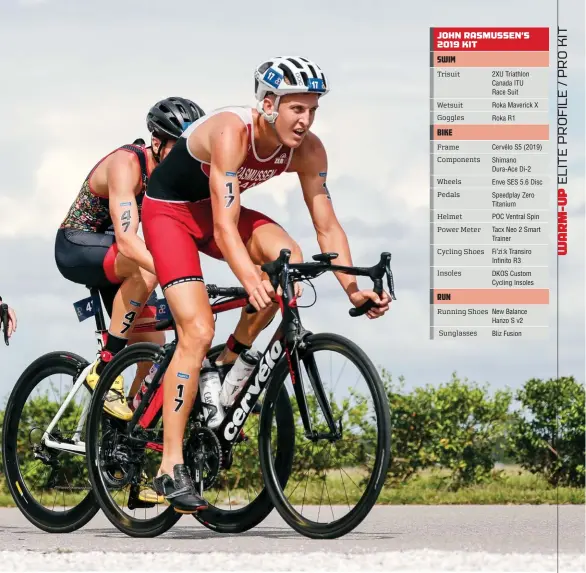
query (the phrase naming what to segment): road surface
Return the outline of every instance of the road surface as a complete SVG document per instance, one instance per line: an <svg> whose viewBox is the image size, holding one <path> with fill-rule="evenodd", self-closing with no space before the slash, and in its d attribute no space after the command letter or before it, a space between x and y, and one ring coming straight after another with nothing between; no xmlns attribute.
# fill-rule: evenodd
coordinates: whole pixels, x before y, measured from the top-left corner
<svg viewBox="0 0 586 573"><path fill-rule="evenodd" d="M355 531L340 539L325 541L307 539L289 528L274 511L260 526L246 533L235 535L218 534L201 526L191 516L185 516L170 531L155 539L136 539L125 536L112 526L101 512L80 531L63 535L51 535L36 529L15 508L0 509L0 570L17 570L150 570L233 571L251 570L270 571L312 570L361 571L373 570L448 571L555 571L558 564L560 572L584 571L586 562L584 550L585 528L584 506L424 506L377 506Z"/></svg>

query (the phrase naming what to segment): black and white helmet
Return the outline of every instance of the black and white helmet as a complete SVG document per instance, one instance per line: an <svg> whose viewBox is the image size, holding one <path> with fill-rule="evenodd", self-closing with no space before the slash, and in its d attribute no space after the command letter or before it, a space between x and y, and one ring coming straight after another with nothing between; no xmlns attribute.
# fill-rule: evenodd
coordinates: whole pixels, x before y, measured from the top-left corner
<svg viewBox="0 0 586 573"><path fill-rule="evenodd" d="M257 101L257 110L272 124L278 115L276 111L271 114L267 114L263 110L262 103L267 94L276 94L275 109L277 109L280 96L297 93L316 93L321 97L329 92L329 83L325 74L317 64L305 58L298 56L290 57L276 57L265 61L258 66L255 71L255 94Z"/></svg>

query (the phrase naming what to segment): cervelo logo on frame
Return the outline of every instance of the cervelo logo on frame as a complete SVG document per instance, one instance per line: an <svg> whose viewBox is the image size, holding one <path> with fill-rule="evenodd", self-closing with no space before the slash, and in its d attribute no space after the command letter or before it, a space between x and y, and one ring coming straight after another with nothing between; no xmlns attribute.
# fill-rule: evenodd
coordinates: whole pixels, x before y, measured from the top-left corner
<svg viewBox="0 0 586 573"><path fill-rule="evenodd" d="M233 440L244 422L245 414L249 413L251 407L250 402L254 396L258 397L265 385L277 361L280 357L283 351L280 341L276 340L272 346L262 358L253 384L251 384L240 405L234 412L232 416L232 420L225 426L224 433L225 440Z"/></svg>

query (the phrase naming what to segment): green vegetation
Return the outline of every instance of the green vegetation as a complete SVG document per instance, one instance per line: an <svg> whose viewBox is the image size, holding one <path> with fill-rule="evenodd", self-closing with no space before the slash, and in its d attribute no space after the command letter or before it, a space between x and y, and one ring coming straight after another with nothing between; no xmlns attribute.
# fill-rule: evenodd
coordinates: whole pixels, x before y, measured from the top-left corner
<svg viewBox="0 0 586 573"><path fill-rule="evenodd" d="M454 374L449 382L436 386L429 385L406 392L402 378L397 384L384 369L382 378L391 408L392 430L392 459L379 500L380 504L584 504L585 408L585 388L572 377L545 380L531 379L519 391L500 390L490 394L488 387L460 379ZM363 445L369 440L350 440L336 452L335 465L326 454L295 458L292 477L300 479L309 468L328 475L329 504L355 502L356 492L339 478L341 462L344 471L358 485L361 481L361 465L371 454L372 446ZM249 432L249 441L241 445L231 469L219 477L221 487L230 485L231 499L246 498L246 493L237 491L242 482L260 487L257 441L254 432ZM351 400L334 406L336 419L342 415L345 427L360 428L363 436L375 432L367 413L363 396L353 395ZM45 396L39 396L27 403L27 419L48 422L55 412ZM71 486L87 486L87 471L81 458L68 455L72 466L61 468ZM319 479L305 493L305 503L318 503L320 494ZM0 506L14 505L0 474ZM308 396L312 418L317 415L317 403ZM67 503L75 503L79 495L65 497ZM39 464L28 453L26 464ZM298 423L298 444L303 436ZM66 412L74 420L76 412ZM293 410L298 421L296 402ZM513 398L519 405L513 409Z"/></svg>

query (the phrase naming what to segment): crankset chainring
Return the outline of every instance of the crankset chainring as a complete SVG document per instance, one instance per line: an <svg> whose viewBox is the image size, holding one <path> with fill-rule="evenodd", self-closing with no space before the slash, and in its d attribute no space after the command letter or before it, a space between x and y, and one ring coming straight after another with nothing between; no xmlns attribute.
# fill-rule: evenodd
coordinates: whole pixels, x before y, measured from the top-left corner
<svg viewBox="0 0 586 573"><path fill-rule="evenodd" d="M197 489L199 473L202 461L203 463L203 490L209 490L214 484L222 466L222 455L221 446L218 438L214 432L208 428L204 427L200 427L193 430L187 444L186 453L186 457L191 474Z"/></svg>
<svg viewBox="0 0 586 573"><path fill-rule="evenodd" d="M127 485L131 480L135 472L129 466L131 452L128 447L121 443L119 439L119 432L113 428L109 428L103 433L100 456L100 465L104 480L109 487L115 489L119 489Z"/></svg>

